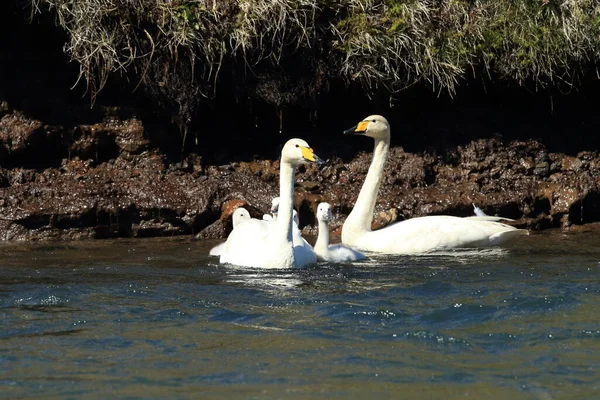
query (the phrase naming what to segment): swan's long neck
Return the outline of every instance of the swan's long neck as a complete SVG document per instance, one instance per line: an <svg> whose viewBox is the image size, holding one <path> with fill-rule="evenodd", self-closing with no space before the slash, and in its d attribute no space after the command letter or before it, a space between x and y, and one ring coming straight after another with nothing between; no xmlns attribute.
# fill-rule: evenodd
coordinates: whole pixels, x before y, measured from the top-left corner
<svg viewBox="0 0 600 400"><path fill-rule="evenodd" d="M366 177L353 209L344 224L342 234L342 239L344 243L351 242L350 238L358 234L371 231L371 226L375 204L382 176L389 149L389 137L382 139L375 139L373 158Z"/></svg>
<svg viewBox="0 0 600 400"><path fill-rule="evenodd" d="M329 243L329 225L326 221L319 219L318 224L318 236L314 248L315 252L319 252L326 251L328 247Z"/></svg>
<svg viewBox="0 0 600 400"><path fill-rule="evenodd" d="M274 237L278 243L277 245L284 245L292 242L292 229L293 207L293 190L295 167L287 163L281 162L280 169L280 201L278 210L278 214L276 222L276 233Z"/></svg>

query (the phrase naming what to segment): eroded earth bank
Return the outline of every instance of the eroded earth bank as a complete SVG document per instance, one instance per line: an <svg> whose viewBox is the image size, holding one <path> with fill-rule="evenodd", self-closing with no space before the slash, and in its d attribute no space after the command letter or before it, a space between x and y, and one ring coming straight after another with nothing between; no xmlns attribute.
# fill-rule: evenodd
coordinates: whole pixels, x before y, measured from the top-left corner
<svg viewBox="0 0 600 400"><path fill-rule="evenodd" d="M278 161L257 156L250 160L208 164L199 154L189 153L179 162L170 161L152 141L141 120L134 117L122 118L107 111L102 122L69 127L49 125L7 108L0 117L0 156L4 162L0 172L0 239L5 240L82 239L95 238L194 235L203 238L224 237L230 228L229 215L237 205L246 206L256 218L268 211L271 199L278 193ZM381 225L406 218L432 214L473 215L473 202L487 213L517 219L515 224L533 229L559 228L572 230L597 228L600 217L600 156L597 151L581 151L573 155L551 152L538 140L505 140L501 138L481 138L440 151L435 149L414 153L405 151L399 145L392 148L377 203L376 225ZM316 205L324 200L332 203L335 216L332 226L337 231L354 204L371 159L369 138L348 138L340 136L338 140L344 144L361 142L363 150L346 160L334 155L330 148L315 148L316 152L330 158L325 166L301 167L297 175L295 203L305 233L313 233Z"/></svg>

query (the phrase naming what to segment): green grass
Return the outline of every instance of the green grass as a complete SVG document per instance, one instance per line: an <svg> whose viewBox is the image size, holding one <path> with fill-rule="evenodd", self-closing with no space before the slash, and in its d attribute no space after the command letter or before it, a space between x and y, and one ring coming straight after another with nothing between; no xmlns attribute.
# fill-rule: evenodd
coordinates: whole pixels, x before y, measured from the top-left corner
<svg viewBox="0 0 600 400"><path fill-rule="evenodd" d="M111 74L121 74L176 104L183 120L197 101L215 96L224 63L244 65L249 73L266 65L276 69L292 68L284 61L300 53L315 65L324 65L329 72L326 78L360 83L368 93L382 87L394 93L419 82L427 82L433 90L453 93L460 82L477 71L521 84L530 83L537 85L573 84L581 72L596 65L600 58L600 4L594 0L346 0L189 0L185 1L139 0L126 1L112 0L31 0L34 12L51 12L70 38L64 49L70 57L80 65L80 78L86 81L92 100L103 87Z"/></svg>

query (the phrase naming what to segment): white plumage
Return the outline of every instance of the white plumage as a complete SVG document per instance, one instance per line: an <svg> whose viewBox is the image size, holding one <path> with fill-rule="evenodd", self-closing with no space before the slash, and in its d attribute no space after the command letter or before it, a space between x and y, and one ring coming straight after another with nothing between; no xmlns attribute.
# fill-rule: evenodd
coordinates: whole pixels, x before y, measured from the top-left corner
<svg viewBox="0 0 600 400"><path fill-rule="evenodd" d="M238 207L232 214L232 224L233 228L234 228L241 223L247 221L251 219L251 217L249 213L246 209L242 207ZM220 256L224 247L225 241L215 246L210 250L209 255L214 256Z"/></svg>
<svg viewBox="0 0 600 400"><path fill-rule="evenodd" d="M466 217L466 218L475 219L482 221L493 221L498 222L503 220L506 221L514 221L513 219L496 216L490 216L485 213L482 209L473 204L475 216Z"/></svg>
<svg viewBox="0 0 600 400"><path fill-rule="evenodd" d="M368 117L352 128L343 133L348 134L356 134L372 137L375 142L373 157L370 167L354 207L343 226L342 235L342 243L362 250L392 254L417 254L442 249L469 247L486 247L502 244L518 236L529 234L526 230L518 229L508 225L488 220L488 217L477 217L462 218L451 216L430 216L414 218L393 224L377 231L371 231L371 225L375 203L389 149L390 137L390 127L388 121L382 116L374 115Z"/></svg>
<svg viewBox="0 0 600 400"><path fill-rule="evenodd" d="M293 244L293 194L294 174L298 164L320 162L320 160L306 142L300 139L290 139L284 146L281 153L280 170L280 201L277 219L273 222L255 219L251 219L233 229L226 242L219 262L244 266L262 268L285 268L302 267L317 260L311 247L312 256L304 250Z"/></svg>
<svg viewBox="0 0 600 400"><path fill-rule="evenodd" d="M293 215L292 238L295 258L302 263L313 263L317 261L317 257L312 247L302 236L299 226L299 219L297 211L293 210ZM280 200L278 196L272 199L271 208L271 214L263 214L263 220L269 222L275 222L278 217L278 212Z"/></svg>
<svg viewBox="0 0 600 400"><path fill-rule="evenodd" d="M361 260L366 258L366 256L358 251L345 246L342 244L329 244L329 223L332 218L331 206L328 203L324 202L319 204L317 209L318 231L318 235L314 250L319 261L339 262Z"/></svg>

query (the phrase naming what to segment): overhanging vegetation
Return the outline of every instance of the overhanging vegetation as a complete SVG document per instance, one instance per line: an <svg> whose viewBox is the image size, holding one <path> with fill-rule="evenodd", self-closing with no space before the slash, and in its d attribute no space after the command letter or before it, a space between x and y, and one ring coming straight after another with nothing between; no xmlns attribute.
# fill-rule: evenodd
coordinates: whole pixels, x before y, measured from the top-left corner
<svg viewBox="0 0 600 400"><path fill-rule="evenodd" d="M293 103L303 96L311 96L330 80L360 83L367 93L383 88L391 92L399 91L418 82L428 82L433 90L453 92L462 79L472 74L543 85L575 85L581 72L595 66L600 58L600 4L594 0L223 0L168 1L162 0L31 0L34 13L51 12L70 38L64 49L80 66L80 78L85 79L92 98L102 89L111 74L121 74L177 105L181 117L186 117L197 102L213 96L221 80L231 79L243 82L252 77L253 85L245 85L248 91L273 103ZM269 81L268 90L260 90L261 77ZM285 82L290 75L302 78L295 82Z"/></svg>

